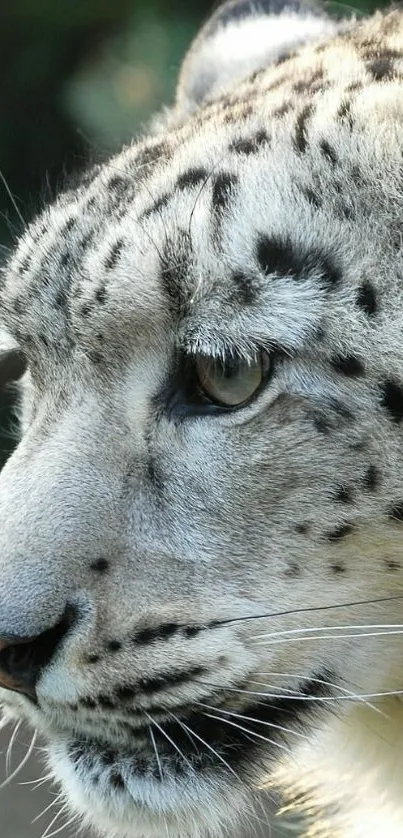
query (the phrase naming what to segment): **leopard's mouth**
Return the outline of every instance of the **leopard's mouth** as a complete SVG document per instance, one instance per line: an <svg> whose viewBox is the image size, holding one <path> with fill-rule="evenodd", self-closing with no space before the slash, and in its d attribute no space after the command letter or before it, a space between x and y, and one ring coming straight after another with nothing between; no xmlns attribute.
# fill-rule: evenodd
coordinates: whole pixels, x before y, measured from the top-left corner
<svg viewBox="0 0 403 838"><path fill-rule="evenodd" d="M113 787L124 789L126 775L160 782L169 778L178 780L191 772L208 775L213 771L222 775L248 777L253 765L259 762L263 752L268 760L276 760L283 750L288 750L292 739L303 734L300 728L308 728L311 717L324 708L323 698L330 697L330 690L323 675L302 682L294 694L265 697L264 693L247 704L239 702L236 710L225 703L215 706L202 702L182 713L169 712L164 720L157 721L150 713L145 724L131 730L131 742L116 746L111 741L76 735L69 743L67 756L78 772L90 773L94 776L109 774Z"/></svg>

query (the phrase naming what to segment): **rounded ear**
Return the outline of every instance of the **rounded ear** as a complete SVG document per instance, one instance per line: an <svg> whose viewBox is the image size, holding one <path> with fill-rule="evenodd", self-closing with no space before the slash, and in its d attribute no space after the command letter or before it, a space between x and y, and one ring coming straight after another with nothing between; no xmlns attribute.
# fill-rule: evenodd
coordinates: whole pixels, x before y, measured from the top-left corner
<svg viewBox="0 0 403 838"><path fill-rule="evenodd" d="M183 64L179 78L175 109L175 114L180 117L186 116L207 101L213 99L234 82L290 53L303 43L329 38L337 32L340 24L328 17L321 6L313 0L227 0L208 20L192 44Z"/></svg>

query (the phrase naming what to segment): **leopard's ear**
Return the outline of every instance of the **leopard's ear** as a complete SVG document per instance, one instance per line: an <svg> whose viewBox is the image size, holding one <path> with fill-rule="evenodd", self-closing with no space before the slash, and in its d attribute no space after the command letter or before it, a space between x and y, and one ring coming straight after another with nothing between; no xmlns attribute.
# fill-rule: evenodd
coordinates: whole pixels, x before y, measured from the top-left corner
<svg viewBox="0 0 403 838"><path fill-rule="evenodd" d="M27 364L26 359L24 354L16 342L0 327L0 389L10 383L19 379L25 371Z"/></svg>
<svg viewBox="0 0 403 838"><path fill-rule="evenodd" d="M177 116L183 117L195 110L205 102L213 99L234 82L290 53L302 43L330 38L337 32L340 25L326 15L321 5L313 0L227 0L208 20L192 44L183 64L179 79L175 110Z"/></svg>

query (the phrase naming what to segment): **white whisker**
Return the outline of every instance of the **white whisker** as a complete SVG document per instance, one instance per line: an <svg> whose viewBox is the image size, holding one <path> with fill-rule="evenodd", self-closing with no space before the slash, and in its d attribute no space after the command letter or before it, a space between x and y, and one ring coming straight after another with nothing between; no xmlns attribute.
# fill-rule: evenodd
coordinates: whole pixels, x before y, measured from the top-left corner
<svg viewBox="0 0 403 838"><path fill-rule="evenodd" d="M33 750L37 735L37 730L35 730L29 746L26 753L18 765L11 774L8 775L4 782L0 784L0 791L4 789L18 774L27 763L33 751Z"/></svg>
<svg viewBox="0 0 403 838"><path fill-rule="evenodd" d="M63 824L57 829L50 833L46 833L41 837L44 838L53 838L63 830L67 828L78 819L79 816L75 813L68 821ZM61 814L63 810L62 810L60 814Z"/></svg>
<svg viewBox="0 0 403 838"><path fill-rule="evenodd" d="M225 710L221 708L218 709L211 705L200 702L196 702L197 705L218 713L217 718L221 718L222 713L241 719L268 726L273 729L276 729L303 739L309 742L309 738L303 734L290 728L265 720L261 720L231 711Z"/></svg>
<svg viewBox="0 0 403 838"><path fill-rule="evenodd" d="M56 821L60 818L64 811L66 811L66 806L62 806L58 812L56 814L48 826L42 834L41 838L50 838L49 833L49 832Z"/></svg>
<svg viewBox="0 0 403 838"><path fill-rule="evenodd" d="M192 737L196 737L208 750L213 753L236 778L236 779L240 781L240 778L234 770L220 754L208 743L198 734L190 727L181 720L177 719L178 722L183 729L189 731Z"/></svg>
<svg viewBox="0 0 403 838"><path fill-rule="evenodd" d="M256 675L264 677L268 676L291 677L299 678L301 680L308 680L314 683L322 684L336 689L346 695L349 695L352 699L362 701L370 709L387 718L389 717L380 708L363 699L359 695L348 689L343 687L342 686L327 679L323 679L316 677L311 677L310 675L304 676L300 674L280 672L271 671L269 672L257 672ZM293 690L287 690L288 693ZM298 695L297 691L293 692ZM282 687L283 691L286 688Z"/></svg>
<svg viewBox="0 0 403 838"><path fill-rule="evenodd" d="M293 700L297 699L302 702L331 702L336 703L361 699L381 698L385 697L403 695L403 690L393 690L376 693L358 694L353 697L346 695L334 697L320 696L289 695L280 693L262 692L227 686L219 685L212 682L203 682L212 687L227 691L266 698Z"/></svg>
<svg viewBox="0 0 403 838"><path fill-rule="evenodd" d="M260 641L257 645L272 646L283 645L289 643L305 641L311 642L321 640L333 640L360 638L360 639L372 637L376 637L402 635L403 633L403 629L396 631L366 632L364 633L350 633L331 635L332 634L322 635L311 635L308 637L289 637L278 640L275 639L269 643Z"/></svg>
<svg viewBox="0 0 403 838"><path fill-rule="evenodd" d="M157 722L144 710L146 716L149 720L160 732L170 743L173 747L179 754L184 761L190 768L193 772L194 769L192 765L171 737L167 733L158 722Z"/></svg>
<svg viewBox="0 0 403 838"><path fill-rule="evenodd" d="M357 631L361 629L395 629L395 630L399 629L403 630L403 624L392 624L388 623L380 624L345 624L333 626L330 625L314 627L301 627L277 631L255 635L250 638L251 640L268 639L285 636L288 636L301 633L308 634L327 631L342 631L346 630Z"/></svg>
<svg viewBox="0 0 403 838"><path fill-rule="evenodd" d="M7 779L10 773L11 763L11 758L13 746L15 742L17 735L22 723L21 720L17 721L9 741L6 754L6 774Z"/></svg>
<svg viewBox="0 0 403 838"><path fill-rule="evenodd" d="M19 786L32 785L36 784L43 783L52 778L53 775L54 774L50 773L40 778L36 778L31 780L25 781L19 781L18 784Z"/></svg>
<svg viewBox="0 0 403 838"><path fill-rule="evenodd" d="M161 781L164 779L159 755L152 728L150 725L148 727L151 740L157 763L160 777Z"/></svg>
<svg viewBox="0 0 403 838"><path fill-rule="evenodd" d="M55 800L51 801L31 822L31 826L32 825L36 822L42 817L52 808L56 805L62 800L64 794L60 793L56 796Z"/></svg>
<svg viewBox="0 0 403 838"><path fill-rule="evenodd" d="M271 739L242 726L236 723L231 720L219 717L222 722L237 728L246 733L250 735L258 738L290 754L290 749L286 746ZM206 717L217 720L217 716L207 713L203 713Z"/></svg>

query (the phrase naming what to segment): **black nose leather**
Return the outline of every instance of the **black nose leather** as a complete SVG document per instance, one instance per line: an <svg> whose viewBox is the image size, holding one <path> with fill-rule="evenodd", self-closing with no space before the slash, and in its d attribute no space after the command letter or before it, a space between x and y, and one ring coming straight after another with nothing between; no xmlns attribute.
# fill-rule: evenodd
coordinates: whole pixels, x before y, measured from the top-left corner
<svg viewBox="0 0 403 838"><path fill-rule="evenodd" d="M0 687L14 691L23 693L31 698L36 698L36 685L42 671L50 662L56 650L71 624L71 616L66 614L55 626L35 637L18 637L14 636L0 637Z"/></svg>

